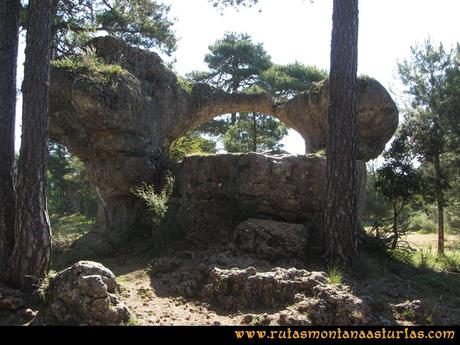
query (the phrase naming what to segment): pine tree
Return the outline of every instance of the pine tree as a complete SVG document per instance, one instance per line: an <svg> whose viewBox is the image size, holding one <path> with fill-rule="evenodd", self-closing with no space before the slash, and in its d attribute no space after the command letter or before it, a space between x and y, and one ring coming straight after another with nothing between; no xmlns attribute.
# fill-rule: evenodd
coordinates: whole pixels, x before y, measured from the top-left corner
<svg viewBox="0 0 460 345"><path fill-rule="evenodd" d="M445 154L454 148L452 143L455 138L453 130L458 120L451 116L456 112L451 106L458 98L454 86L448 82L450 73L455 70L454 52L446 52L441 43L437 48L428 40L421 46L412 47L412 56L398 65L399 73L401 80L406 87L406 92L410 97L412 103L410 108L406 110L406 121L411 133L412 147L422 164L431 171L424 180L424 194L428 201L433 201L437 204L438 224L438 254L444 254L444 210L447 205L446 193L449 188L450 178Z"/></svg>
<svg viewBox="0 0 460 345"><path fill-rule="evenodd" d="M334 0L333 13L333 23L331 49L330 91L330 104L328 114L328 124L326 178L326 194L325 229L327 248L327 257L331 263L339 262L346 263L353 261L358 254L357 188L356 143L356 113L357 91L358 29L358 0Z"/></svg>
<svg viewBox="0 0 460 345"><path fill-rule="evenodd" d="M22 138L18 168L18 176L14 236L15 242L10 261L9 279L12 284L24 288L32 288L37 281L45 276L49 268L51 251L51 231L47 212L46 197L46 172L48 149L48 103L50 43L51 2L47 0L30 0L27 27L23 95L23 107Z"/></svg>
<svg viewBox="0 0 460 345"><path fill-rule="evenodd" d="M20 4L20 0L0 0L0 280L5 279L4 274L7 270L8 260L14 245L14 192L14 146L16 106L16 79L19 19Z"/></svg>

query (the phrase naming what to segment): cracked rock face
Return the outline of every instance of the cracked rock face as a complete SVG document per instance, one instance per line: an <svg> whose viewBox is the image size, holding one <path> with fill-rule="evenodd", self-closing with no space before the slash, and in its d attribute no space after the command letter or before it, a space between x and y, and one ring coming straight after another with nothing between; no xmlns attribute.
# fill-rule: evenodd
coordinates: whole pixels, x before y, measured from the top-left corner
<svg viewBox="0 0 460 345"><path fill-rule="evenodd" d="M248 154L228 154L209 156L193 156L187 157L175 167L175 188L164 223L165 233L180 238L185 238L187 242L196 246L232 241L243 242L242 249L253 250L266 258L273 260L288 255L300 256L294 252L306 252L301 247L307 243L304 237L307 233L310 237L308 245L321 246L323 213L325 205L325 158L312 155L267 156L260 154L250 153ZM358 175L359 205L360 215L363 206L366 174L364 162L358 162ZM251 218L256 220L245 222ZM278 243L273 246L270 242Z"/></svg>
<svg viewBox="0 0 460 345"><path fill-rule="evenodd" d="M118 288L115 276L111 271L99 263L87 261L81 261L59 273L51 279L48 287L45 292L46 304L41 316L46 324L87 325L122 325L127 323L130 318L130 313L127 308L121 301L118 295Z"/></svg>
<svg viewBox="0 0 460 345"><path fill-rule="evenodd" d="M324 82L311 92L299 95L283 105L275 105L269 94L229 94L202 84L185 84L179 81L176 75L164 66L160 58L154 53L131 47L122 41L109 37L98 37L88 43L95 48L96 55L108 63L116 63L122 66L124 72L100 78L66 68L52 68L51 72L49 133L52 139L64 144L87 164L90 181L98 198L98 216L95 230L108 236L111 241L120 243L146 228L147 220L142 202L134 197L130 190L143 182L157 183L165 171L164 152L174 140L189 131L219 115L238 112L259 112L275 116L300 133L306 141L308 150L314 151L324 147L327 129L328 83ZM366 161L379 155L397 127L398 111L388 92L374 79L359 80L357 127L357 158Z"/></svg>
<svg viewBox="0 0 460 345"><path fill-rule="evenodd" d="M326 272L309 272L305 270L292 268L288 269L276 268L268 272L259 272L254 268L250 267L246 269L222 269L216 268L211 271L207 284L201 293L205 300L231 311L258 308L262 307L267 308L288 307L264 320L256 321L262 325L350 325L369 324L376 321L365 301L355 295L345 286L327 284ZM245 319L247 323L255 323L250 315Z"/></svg>
<svg viewBox="0 0 460 345"><path fill-rule="evenodd" d="M308 231L305 225L299 224L292 224L267 220L255 219L250 219L239 224L235 230L235 242L237 247L247 253L253 253L257 256L267 259L271 261L275 261L281 258L291 257L296 258L303 258L307 252L308 238Z"/></svg>

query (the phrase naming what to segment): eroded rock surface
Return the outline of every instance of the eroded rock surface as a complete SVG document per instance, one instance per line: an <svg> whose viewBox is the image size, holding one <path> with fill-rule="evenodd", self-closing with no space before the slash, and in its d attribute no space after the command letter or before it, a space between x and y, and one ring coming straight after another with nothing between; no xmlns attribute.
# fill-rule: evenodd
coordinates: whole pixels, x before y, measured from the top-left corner
<svg viewBox="0 0 460 345"><path fill-rule="evenodd" d="M122 325L127 323L130 318L130 313L126 307L121 301L118 295L118 288L115 276L109 269L98 263L87 261L81 261L59 273L51 279L45 293L46 306L40 313L39 322L46 324L83 325Z"/></svg>
<svg viewBox="0 0 460 345"><path fill-rule="evenodd" d="M235 236L241 237L245 233L238 230L239 235L235 235L235 228L250 218L259 219L269 227L269 220L292 224L278 227L274 223L268 231L262 232L252 227L250 235L254 239L245 238L246 246L251 246L262 255L267 255L274 259L280 256L267 246L267 241L278 241L283 237L285 242L293 242L287 238L291 232L300 241L295 249L292 244L286 243L290 255L306 243L298 237L299 227L303 227L310 237L309 245L322 245L322 232L323 212L325 205L325 170L326 158L313 155L268 156L260 154L250 153L248 154L228 154L208 156L193 156L187 157L175 167L175 189L164 224L166 233L177 238L185 238L188 243L198 246L210 243L233 241ZM363 206L366 173L364 162L358 162L358 182L360 214ZM278 243L278 252L284 251L282 243ZM266 239L253 236L266 234Z"/></svg>
<svg viewBox="0 0 460 345"><path fill-rule="evenodd" d="M308 251L307 247L308 243L308 231L306 226L301 224L293 224L273 221L260 219L250 219L239 224L235 230L234 240L237 247L244 251L261 257L271 261L275 261L280 258L286 257L303 258Z"/></svg>
<svg viewBox="0 0 460 345"><path fill-rule="evenodd" d="M326 81L310 93L300 95L283 105L275 105L269 94L229 94L202 84L191 84L179 80L175 74L165 67L157 54L131 47L122 41L109 37L97 37L89 43L94 48L97 55L106 62L120 64L123 69L122 73L99 76L68 68L53 68L51 72L50 103L50 136L55 140L64 144L87 164L90 180L98 197L98 216L95 231L104 232L115 242L123 243L129 236L146 228L147 220L143 203L132 195L131 189L143 182L158 183L165 170L164 153L168 146L181 135L218 115L229 113L254 111L276 116L299 132L306 140L308 149L314 151L325 146L327 124L328 86ZM374 79L359 80L358 112L357 117L358 159L366 161L379 155L397 127L398 111L388 92Z"/></svg>
<svg viewBox="0 0 460 345"><path fill-rule="evenodd" d="M320 271L309 271L302 269L293 261L281 267L274 268L265 261L238 251L226 249L217 254L218 250L203 252L195 252L188 257L181 253L176 253L175 257L169 256L155 259L152 263L151 280L156 289L167 286L173 294L205 302L219 310L248 313L242 320L242 324L261 325L355 325L376 323L376 318L370 308L365 296L359 297L345 285L339 284L333 285L328 282L327 273ZM267 312L267 316L251 315L252 311L259 314L262 309Z"/></svg>

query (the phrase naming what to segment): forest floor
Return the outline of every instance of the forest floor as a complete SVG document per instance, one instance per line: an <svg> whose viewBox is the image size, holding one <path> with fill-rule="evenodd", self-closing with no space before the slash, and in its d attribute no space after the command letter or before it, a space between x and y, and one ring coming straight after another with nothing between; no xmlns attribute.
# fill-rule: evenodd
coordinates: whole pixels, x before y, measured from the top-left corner
<svg viewBox="0 0 460 345"><path fill-rule="evenodd" d="M355 267L342 271L342 283L350 288L358 296L371 296L374 301L373 312L383 324L408 325L424 324L439 325L460 324L460 297L457 292L460 281L460 235L447 235L446 240L447 259L437 259L434 250L437 242L434 234L415 234L408 235L408 240L419 249L410 257L394 258L364 254ZM150 272L149 267L150 260L146 255L126 256L101 261L114 272L121 287L121 298L133 313L134 318L132 324L142 325L241 325L246 315L250 314L254 320L262 319L268 315L279 312L282 308L262 311L246 310L230 313L219 310L206 303L185 298L173 292L174 276L163 275L158 281ZM393 306L410 301L419 301L422 307L416 316L412 310L399 311ZM318 270L318 262L302 269Z"/></svg>

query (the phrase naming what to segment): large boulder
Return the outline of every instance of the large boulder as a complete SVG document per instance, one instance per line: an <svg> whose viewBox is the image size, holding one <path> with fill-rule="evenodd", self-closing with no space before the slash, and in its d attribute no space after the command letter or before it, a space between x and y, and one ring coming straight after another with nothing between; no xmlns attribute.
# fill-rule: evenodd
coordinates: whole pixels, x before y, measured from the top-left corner
<svg viewBox="0 0 460 345"><path fill-rule="evenodd" d="M99 263L87 261L81 261L60 272L50 280L49 285L46 289L45 294L46 305L40 313L40 323L49 324L72 325L122 325L127 323L130 318L130 313L127 308L121 301L118 295L118 286L114 274L108 269Z"/></svg>
<svg viewBox="0 0 460 345"><path fill-rule="evenodd" d="M159 184L165 172L165 153L170 144L180 136L219 115L238 112L258 112L276 116L298 132L305 138L309 152L324 148L327 130L328 83L324 82L310 92L299 95L285 104L276 104L269 94L230 94L203 84L193 84L178 77L165 66L157 54L130 46L124 42L112 37L97 37L89 42L98 58L109 64L116 64L122 67L102 69L94 66L55 64L51 70L49 134L51 138L66 145L70 151L78 156L87 164L90 180L98 198L98 215L95 230L106 234L114 244L121 244L137 232L141 232L148 227L148 218L141 200L135 198L131 191L142 182ZM398 121L398 111L388 92L374 79L363 79L359 81L357 123L357 158L364 161L377 157L396 129Z"/></svg>

